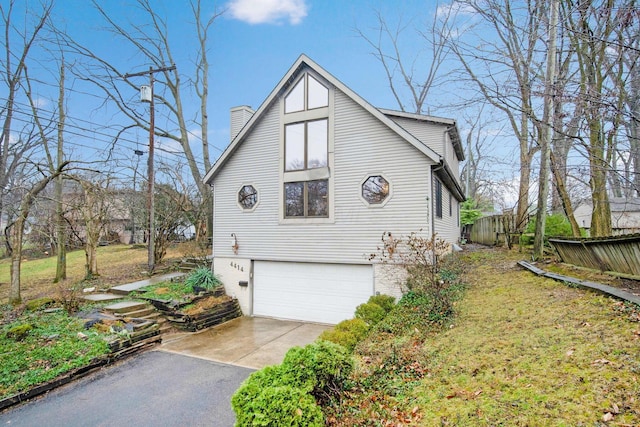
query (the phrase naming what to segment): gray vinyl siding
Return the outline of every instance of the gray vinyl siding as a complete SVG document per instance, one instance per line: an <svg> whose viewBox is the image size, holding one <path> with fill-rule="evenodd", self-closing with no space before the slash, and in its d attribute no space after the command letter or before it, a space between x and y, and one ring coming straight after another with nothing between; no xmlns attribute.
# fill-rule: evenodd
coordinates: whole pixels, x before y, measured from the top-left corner
<svg viewBox="0 0 640 427"><path fill-rule="evenodd" d="M444 184L442 187L442 218L437 218L435 215L435 207L434 210L434 228L435 232L439 238L452 243L458 242L460 235L460 230L458 216L458 202L455 197L452 196L450 191ZM434 191L434 204L435 202L435 189Z"/></svg>
<svg viewBox="0 0 640 427"><path fill-rule="evenodd" d="M445 161L450 168L455 177L459 177L459 161L456 154L448 134L445 134L445 142L447 149L445 153Z"/></svg>
<svg viewBox="0 0 640 427"><path fill-rule="evenodd" d="M270 107L214 179L214 257L233 257L230 235L236 233L239 247L238 257L260 260L325 262L362 264L368 262L368 256L377 249L383 232L389 231L396 235L422 230L426 235L430 235L431 215L429 204L431 197L430 169L434 163L350 98L336 90L334 112L329 125L334 127L334 163L331 173L334 184L334 221L327 223L302 224L281 222L279 210L280 175L279 166L280 122L278 100ZM381 174L391 183L391 197L383 207L372 208L366 205L359 196L361 182L372 174ZM252 184L257 188L259 203L253 212L243 212L237 205L237 192L243 184Z"/></svg>
<svg viewBox="0 0 640 427"><path fill-rule="evenodd" d="M427 121L401 117L392 117L392 119L402 127L431 148L438 154L443 157L455 176L459 176L459 161L447 132L447 125L443 124L439 124Z"/></svg>

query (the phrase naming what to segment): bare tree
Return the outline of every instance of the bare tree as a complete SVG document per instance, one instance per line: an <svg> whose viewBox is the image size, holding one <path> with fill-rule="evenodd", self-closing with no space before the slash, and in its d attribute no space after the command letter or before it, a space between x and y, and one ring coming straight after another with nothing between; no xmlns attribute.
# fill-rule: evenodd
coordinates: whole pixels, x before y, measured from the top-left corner
<svg viewBox="0 0 640 427"><path fill-rule="evenodd" d="M615 145L618 132L622 125L623 98L620 93L613 90L616 82L621 80L624 73L622 57L622 49L611 49L612 42L619 46L620 24L626 22L620 19L620 11L627 11L612 0L606 0L594 4L587 2L567 2L566 24L574 52L579 80L577 101L583 114L579 139L584 146L588 155L589 169L589 183L593 208L591 227L591 236L605 236L612 233L611 216L607 186L607 175L612 168L611 162L615 152ZM625 6L632 6L633 2ZM629 25L634 21L627 21Z"/></svg>
<svg viewBox="0 0 640 427"><path fill-rule="evenodd" d="M8 191L11 178L16 172L25 156L38 145L38 140L31 137L33 131L30 123L16 132L14 118L17 106L17 97L22 89L26 71L26 64L29 53L38 40L41 33L50 16L53 2L43 2L41 11L34 15L34 22L29 22L29 16L16 20L25 24L23 28L16 26L14 22L14 13L15 1L11 0L7 3L0 4L0 16L3 24L2 43L4 60L0 62L1 73L6 92L0 107L0 119L2 123L2 130L0 136L0 218L4 212L4 199ZM20 40L18 45L14 47L14 37ZM9 251L11 246L7 243Z"/></svg>
<svg viewBox="0 0 640 427"><path fill-rule="evenodd" d="M108 25L109 30L115 38L136 51L141 56L141 61L156 68L165 70L159 73L156 82L160 89L153 92L156 103L168 112L169 117L166 124L156 122L154 127L155 135L172 140L180 144L189 168L190 173L199 191L202 203L206 206L207 218L207 231L210 236L213 216L213 206L210 188L201 180L211 166L208 137L208 116L207 109L209 68L208 53L208 41L212 25L222 12L214 12L208 19L204 19L200 0L195 0L190 3L195 22L195 35L198 45L195 53L193 77L183 82L184 69L189 67L185 64L176 64L173 53L173 46L169 37L170 29L166 19L159 15L154 9L151 0L135 0L134 4L142 10L147 18L147 22L138 24L124 24L119 21L120 17L111 16L99 3L94 1L96 9ZM68 37L61 35L70 49L88 60L83 66L75 66L76 77L92 82L103 94L108 102L112 103L131 123L123 128L139 127L149 132L150 126L145 113L130 99L129 95L137 92L137 86L132 82L122 77L130 70L121 70L109 59L98 56L90 48L81 45ZM199 100L199 109L195 114L195 118L189 119L189 113L184 106L189 104L185 94L191 90L195 92ZM198 158L192 147L194 134L191 130L192 125L199 126L200 147L202 151L202 158Z"/></svg>
<svg viewBox="0 0 640 427"><path fill-rule="evenodd" d="M68 163L64 162L53 174L46 174L40 180L36 182L21 200L18 216L15 221L10 227L12 228L11 239L13 250L11 258L11 282L9 299L9 303L14 306L21 303L21 287L20 272L22 257L22 245L24 234L25 225L31 208L37 195L46 188L46 186L60 174L61 174Z"/></svg>
<svg viewBox="0 0 640 427"><path fill-rule="evenodd" d="M542 62L540 44L546 29L545 25L547 8L545 0L529 0L525 2L516 2L509 0L457 0L454 5L466 11L473 11L473 16L481 19L480 24L471 25L461 31L472 38L467 42L461 37L449 39L449 46L461 63L468 79L477 89L484 99L505 115L518 141L520 171L516 220L516 231L522 230L527 221L529 205L529 192L533 156L540 150L537 141L537 130L533 123L537 122L534 104Z"/></svg>
<svg viewBox="0 0 640 427"><path fill-rule="evenodd" d="M424 104L432 88L438 84L439 72L448 55L449 51L446 40L451 37L451 29L446 25L450 17L450 12L446 8L444 13L435 15L429 26L425 30L415 29L417 36L425 42L425 48L406 58L401 45L401 34L410 28L410 23L406 24L400 19L396 25L390 24L380 11L376 12L378 26L372 29L372 36L360 28L355 31L366 41L373 50L372 54L379 60L385 71L390 89L401 111L408 111L421 114L425 112ZM409 105L404 94L408 92L411 105Z"/></svg>

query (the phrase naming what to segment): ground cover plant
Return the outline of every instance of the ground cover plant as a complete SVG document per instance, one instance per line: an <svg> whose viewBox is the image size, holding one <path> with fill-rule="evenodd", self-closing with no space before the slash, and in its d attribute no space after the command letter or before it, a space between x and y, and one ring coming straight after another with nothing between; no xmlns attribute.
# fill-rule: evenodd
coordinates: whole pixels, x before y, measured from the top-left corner
<svg viewBox="0 0 640 427"><path fill-rule="evenodd" d="M173 281L162 282L147 286L139 290L138 297L165 301L173 301L182 302L190 300L199 293L210 291L222 285L221 281L212 272L209 268L198 268L192 272L184 279Z"/></svg>
<svg viewBox="0 0 640 427"><path fill-rule="evenodd" d="M146 277L147 251L145 247L122 245L112 245L99 248L100 277L90 282L83 282L85 257L82 250L67 253L67 263L68 280L58 284L51 283L55 273L55 257L26 260L22 266L22 292L25 303L19 307L11 307L7 305L9 274L9 259L0 259L0 399L25 391L36 385L45 383L63 374L89 365L93 359L102 357L109 352L108 343L127 333L125 330L118 332L100 322L89 329L85 328L85 321L71 315L78 310L87 312L98 310L102 304L82 305L79 297L84 286L108 287L130 282ZM175 246L170 248L168 260L176 259L187 249L191 255L192 249Z"/></svg>
<svg viewBox="0 0 640 427"><path fill-rule="evenodd" d="M467 284L463 299L454 300L455 315L443 322L425 321L423 304L412 298L400 303L355 349L356 366L351 379L354 385L346 391L340 404L322 407L329 426L361 425L365 426L410 425L443 426L640 426L640 309L636 306L623 303L601 295L536 276L518 267L515 262L523 257L521 253L497 249L483 249L465 253L459 258L466 266L459 279Z"/></svg>
<svg viewBox="0 0 640 427"><path fill-rule="evenodd" d="M82 319L71 316L64 310L47 313L39 310L27 311L20 314L12 313L12 320L4 322L0 328L0 353L2 361L0 365L0 399L22 392L28 391L33 386L45 383L65 373L90 364L93 359L106 355L109 351L107 340L114 334L110 332L101 332L94 328L86 329Z"/></svg>

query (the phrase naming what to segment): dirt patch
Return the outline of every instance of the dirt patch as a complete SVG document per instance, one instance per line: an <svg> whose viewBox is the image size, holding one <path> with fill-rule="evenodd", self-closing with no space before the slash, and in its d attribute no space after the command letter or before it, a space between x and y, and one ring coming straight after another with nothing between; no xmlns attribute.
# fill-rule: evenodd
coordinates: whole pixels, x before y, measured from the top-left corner
<svg viewBox="0 0 640 427"><path fill-rule="evenodd" d="M221 304L233 300L230 296L226 295L222 295L224 296L214 297L215 296L204 298L199 300L195 303L187 308L182 310L183 313L187 315L192 316L203 313L208 310L216 306Z"/></svg>

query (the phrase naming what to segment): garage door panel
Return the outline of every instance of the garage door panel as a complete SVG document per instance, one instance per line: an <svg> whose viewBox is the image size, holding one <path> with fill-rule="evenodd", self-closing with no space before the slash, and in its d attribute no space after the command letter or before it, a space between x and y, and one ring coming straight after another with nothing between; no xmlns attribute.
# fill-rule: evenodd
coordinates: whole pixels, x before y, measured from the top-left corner
<svg viewBox="0 0 640 427"><path fill-rule="evenodd" d="M347 265L254 261L253 315L336 324L345 319L353 317L356 306L364 302L373 294L373 274L371 265Z"/></svg>

